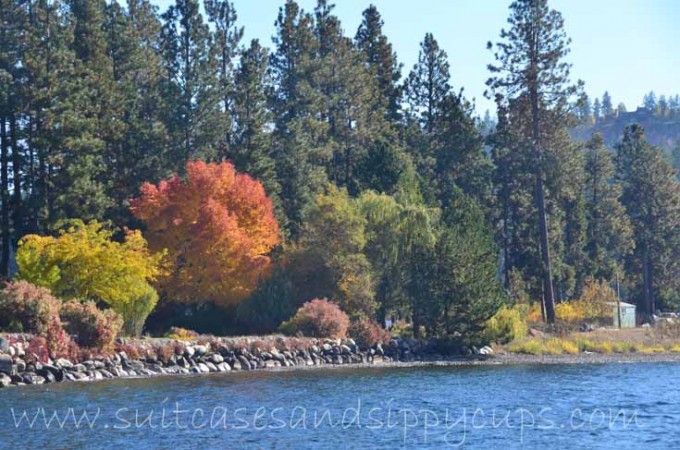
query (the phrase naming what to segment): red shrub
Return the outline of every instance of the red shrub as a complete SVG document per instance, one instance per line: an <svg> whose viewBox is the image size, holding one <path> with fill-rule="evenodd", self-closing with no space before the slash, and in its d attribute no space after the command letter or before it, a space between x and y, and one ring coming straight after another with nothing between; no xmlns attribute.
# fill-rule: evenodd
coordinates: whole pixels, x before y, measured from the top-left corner
<svg viewBox="0 0 680 450"><path fill-rule="evenodd" d="M63 329L59 314L61 305L61 301L51 295L49 290L24 281L17 281L6 284L4 288L0 293L0 327L12 331L33 333L45 338L47 348L50 354L55 357L64 356L68 349L68 337Z"/></svg>
<svg viewBox="0 0 680 450"><path fill-rule="evenodd" d="M366 318L362 318L350 324L349 333L350 337L356 340L359 345L365 347L372 347L379 343L387 343L391 338L390 333L375 322Z"/></svg>
<svg viewBox="0 0 680 450"><path fill-rule="evenodd" d="M70 301L63 304L60 315L64 322L65 329L69 334L74 335L77 343L82 347L98 350L105 353L113 349L114 343L123 326L123 320L120 315L112 310L99 310L93 301L82 303L75 301Z"/></svg>
<svg viewBox="0 0 680 450"><path fill-rule="evenodd" d="M291 319L283 323L280 328L283 333L291 335L296 335L300 334L308 337L331 338L345 338L349 324L349 318L337 305L325 299L315 299L304 304Z"/></svg>
<svg viewBox="0 0 680 450"><path fill-rule="evenodd" d="M25 349L26 356L25 357L26 361L35 363L39 362L44 364L48 362L49 356L49 351L47 341L44 337L40 336L34 336L30 341L28 345Z"/></svg>
<svg viewBox="0 0 680 450"><path fill-rule="evenodd" d="M121 344L117 343L115 346L115 352L124 352L130 360L138 360L141 358L141 354L140 349L136 346L128 344Z"/></svg>

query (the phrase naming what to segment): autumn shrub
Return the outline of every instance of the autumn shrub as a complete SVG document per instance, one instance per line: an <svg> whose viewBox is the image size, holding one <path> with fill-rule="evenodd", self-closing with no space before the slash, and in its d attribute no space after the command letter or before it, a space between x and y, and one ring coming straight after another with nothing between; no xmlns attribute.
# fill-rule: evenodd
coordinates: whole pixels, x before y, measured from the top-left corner
<svg viewBox="0 0 680 450"><path fill-rule="evenodd" d="M58 356L66 355L68 347L68 337L63 329L59 314L61 302L51 294L49 290L24 281L8 282L0 293L0 327L8 331L32 333L45 338L47 347L51 355Z"/></svg>
<svg viewBox="0 0 680 450"><path fill-rule="evenodd" d="M281 325L280 329L284 334L293 335L300 334L307 337L328 338L345 338L349 325L349 317L336 304L324 299L313 299L302 306L291 319L285 322Z"/></svg>
<svg viewBox="0 0 680 450"><path fill-rule="evenodd" d="M123 326L123 319L119 314L112 310L99 310L94 302L88 301L82 303L74 300L63 303L60 314L64 323L64 327L69 334L73 336L76 342L82 347L89 349L95 349L105 353L113 349L116 337L118 336Z"/></svg>
<svg viewBox="0 0 680 450"><path fill-rule="evenodd" d="M568 322L575 323L587 321L598 322L606 322L611 321L612 309L612 303L615 303L617 299L614 290L603 280L598 280L588 279L585 283L582 295L578 299L571 301L558 303L555 308L556 316L559 319Z"/></svg>
<svg viewBox="0 0 680 450"><path fill-rule="evenodd" d="M121 315L124 321L123 330L123 335L137 337L141 335L147 318L154 309L158 301L158 295L155 289L147 284L143 290L141 296L133 298L126 302L117 304L112 308Z"/></svg>
<svg viewBox="0 0 680 450"><path fill-rule="evenodd" d="M26 362L39 363L47 363L50 355L50 350L49 350L47 341L44 337L40 336L33 336L29 342L25 349L26 356L25 357Z"/></svg>
<svg viewBox="0 0 680 450"><path fill-rule="evenodd" d="M25 235L20 241L16 256L18 269L17 277L43 287L49 288L54 295L62 299L71 298L86 299L104 303L116 309L132 304L140 309L133 311L139 315L146 310L152 302L149 296L151 288L150 284L167 271L163 262L165 252L161 250L153 255L149 250L146 241L139 231L125 230L124 242L118 242L113 239L114 231L106 229L103 224L93 221L87 223L75 219L63 222L58 236Z"/></svg>
<svg viewBox="0 0 680 450"><path fill-rule="evenodd" d="M511 308L503 307L490 319L485 323L483 333L484 337L491 341L503 344L525 337L527 333L528 327L520 305Z"/></svg>
<svg viewBox="0 0 680 450"><path fill-rule="evenodd" d="M141 358L142 354L139 347L137 346L126 343L115 343L114 348L115 352L119 353L123 352L129 359L134 360L138 360Z"/></svg>
<svg viewBox="0 0 680 450"><path fill-rule="evenodd" d="M199 337L199 333L195 332L195 331L179 327L171 327L164 337L175 340L182 341L191 341L195 340Z"/></svg>
<svg viewBox="0 0 680 450"><path fill-rule="evenodd" d="M391 338L391 334L377 323L367 318L362 318L352 322L349 328L349 336L356 340L359 345L363 347L372 347L379 343L387 343Z"/></svg>

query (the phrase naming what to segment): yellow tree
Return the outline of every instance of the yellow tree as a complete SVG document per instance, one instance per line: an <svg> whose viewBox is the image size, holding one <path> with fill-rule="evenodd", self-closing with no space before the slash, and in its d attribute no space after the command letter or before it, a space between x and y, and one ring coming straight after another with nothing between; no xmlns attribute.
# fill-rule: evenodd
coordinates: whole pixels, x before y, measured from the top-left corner
<svg viewBox="0 0 680 450"><path fill-rule="evenodd" d="M124 316L127 333L136 334L141 333L140 325L156 304L159 297L151 285L164 271L163 263L164 252L151 253L143 236L138 230L125 230L124 242L114 242L112 232L96 221L85 223L81 220L70 220L65 222L56 237L50 236L28 235L21 239L16 257L18 266L17 278L48 288L57 296L66 299L93 300L105 303Z"/></svg>

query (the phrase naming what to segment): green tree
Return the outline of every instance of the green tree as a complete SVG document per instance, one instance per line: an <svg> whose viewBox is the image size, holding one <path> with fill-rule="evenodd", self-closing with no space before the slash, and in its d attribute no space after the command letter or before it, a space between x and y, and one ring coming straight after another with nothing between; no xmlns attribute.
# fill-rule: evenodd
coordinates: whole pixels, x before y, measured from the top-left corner
<svg viewBox="0 0 680 450"><path fill-rule="evenodd" d="M196 156L214 157L224 141L226 134L224 123L224 111L220 110L216 61L211 50L211 38L209 26L205 23L201 14L199 0L178 0L162 15L163 25L161 35L161 45L166 79L163 84L164 94L170 101L166 121L177 154L173 158L176 164L175 170L182 171L186 161Z"/></svg>
<svg viewBox="0 0 680 450"><path fill-rule="evenodd" d="M397 56L382 30L384 23L378 10L373 4L362 12L363 19L354 38L356 47L362 52L364 59L377 83L378 88L377 92L381 97L379 102L372 102L379 104L385 108L389 118L399 121L401 105L401 93L398 85L401 74L401 64L397 61Z"/></svg>
<svg viewBox="0 0 680 450"><path fill-rule="evenodd" d="M323 296L338 301L343 310L354 319L362 317L374 318L376 308L372 268L364 253L366 242L365 232L366 222L356 201L350 198L346 190L329 185L327 194L317 194L314 204L305 211L304 219L305 226L300 239L300 251L296 258L295 273L298 289L302 291L305 300Z"/></svg>
<svg viewBox="0 0 680 450"><path fill-rule="evenodd" d="M268 71L268 53L260 44L258 40L253 40L248 48L243 50L240 55L239 65L234 80L235 85L232 108L234 123L232 142L227 156L234 164L238 171L248 173L262 182L268 195L273 199L278 210L280 206L278 196L280 192L280 186L276 177L276 170L274 158L272 154L272 134L266 130L272 119L272 115L268 108L266 90L271 84Z"/></svg>
<svg viewBox="0 0 680 450"><path fill-rule="evenodd" d="M221 152L232 143L231 133L232 127L230 114L235 94L234 62L239 54L239 48L244 30L236 25L237 15L234 5L228 0L205 0L204 7L209 22L214 28L211 38L211 56L217 69L217 80L218 86L215 95L222 102L219 110L214 112L219 116L218 122L220 129L225 135L219 144Z"/></svg>
<svg viewBox="0 0 680 450"><path fill-rule="evenodd" d="M680 187L675 172L661 151L647 142L642 127L638 125L633 125L626 128L622 141L617 145L616 166L616 176L622 187L621 201L625 207L631 220L635 242L635 249L628 260L628 269L633 279L635 292L642 310L649 318L658 309L677 305L680 288L680 264L678 263L680 218Z"/></svg>
<svg viewBox="0 0 680 450"><path fill-rule="evenodd" d="M614 110L612 100L610 94L606 90L602 97L602 108L601 112L604 118L608 118L614 115Z"/></svg>
<svg viewBox="0 0 680 450"><path fill-rule="evenodd" d="M325 167L330 159L331 153L322 141L327 129L326 124L319 119L321 106L320 102L321 94L314 89L310 81L310 75L315 69L318 42L314 34L313 17L302 10L294 0L288 0L280 9L276 24L277 31L273 40L276 47L270 58L270 67L274 88L271 93L271 108L274 114L274 132L273 141L277 175L281 188L281 200L287 220L288 232L295 237L299 234L302 224L302 211L313 202L314 196L321 191L327 182Z"/></svg>
<svg viewBox="0 0 680 450"><path fill-rule="evenodd" d="M543 288L547 321L552 324L555 320L555 294L553 286L553 271L551 258L549 229L545 198L546 134L565 123L570 99L579 92L581 84L569 85L570 65L563 60L569 52L569 40L564 31L561 13L549 8L546 0L517 0L510 5L509 30L501 30L501 41L496 47L496 65L488 65L493 76L486 82L490 89L508 101L521 98L528 102L522 134L523 140L531 145L534 162L532 169L535 180L535 195L543 270Z"/></svg>
<svg viewBox="0 0 680 450"><path fill-rule="evenodd" d="M587 233L585 249L588 256L587 272L590 277L597 279L613 280L621 271L624 258L631 252L633 245L633 239L631 225L625 209L620 201L621 193L621 186L614 182L615 168L611 151L605 147L602 135L596 134L587 143L585 149L585 190L584 194L587 222Z"/></svg>

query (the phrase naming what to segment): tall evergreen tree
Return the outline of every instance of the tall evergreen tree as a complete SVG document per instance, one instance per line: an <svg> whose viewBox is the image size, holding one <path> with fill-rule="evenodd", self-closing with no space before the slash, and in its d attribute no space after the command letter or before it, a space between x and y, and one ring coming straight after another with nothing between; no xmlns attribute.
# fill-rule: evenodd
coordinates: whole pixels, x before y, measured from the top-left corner
<svg viewBox="0 0 680 450"><path fill-rule="evenodd" d="M446 52L440 48L438 43L431 33L427 33L420 45L418 60L405 83L405 91L409 106L409 112L417 118L426 133L434 132L437 117L444 101L451 90L449 83L450 75Z"/></svg>
<svg viewBox="0 0 680 450"><path fill-rule="evenodd" d="M273 199L277 208L280 207L278 196L280 192L280 186L276 177L275 162L272 153L272 134L266 130L273 118L271 113L268 109L266 91L270 86L268 67L268 53L260 44L258 40L253 40L248 48L241 52L239 66L236 72L234 82L235 88L232 108L234 121L233 138L227 156L234 164L238 171L248 173L262 182L269 197Z"/></svg>
<svg viewBox="0 0 680 450"><path fill-rule="evenodd" d="M570 98L578 92L579 86L569 85L570 65L563 60L569 52L569 40L564 31L561 13L549 8L546 0L517 0L511 4L508 22L511 29L501 31L502 42L497 45L496 57L497 65L490 65L489 70L495 75L486 82L491 90L504 96L506 100L524 98L528 103L523 139L532 146L534 161L532 169L535 180L535 195L543 270L542 274L546 316L549 323L555 322L553 276L548 219L545 198L546 134L565 122Z"/></svg>
<svg viewBox="0 0 680 450"><path fill-rule="evenodd" d="M223 149L230 145L232 128L230 111L232 107L232 100L234 96L234 63L239 51L240 42L243 36L243 28L236 25L237 15L233 3L228 0L205 0L204 5L208 20L214 28L211 41L211 57L215 59L218 73L217 77L218 87L216 95L222 103L221 108L214 113L219 115L219 128L226 134L219 146Z"/></svg>
<svg viewBox="0 0 680 450"><path fill-rule="evenodd" d="M635 249L628 261L628 270L633 276L635 292L642 310L649 318L658 309L671 306L675 307L680 291L680 265L678 261L680 239L678 231L680 227L680 187L674 171L661 151L648 143L641 126L633 125L626 128L622 141L617 145L616 166L616 176L622 187L622 201L631 219L635 241Z"/></svg>
<svg viewBox="0 0 680 450"><path fill-rule="evenodd" d="M370 71L377 82L378 89L377 93L381 98L377 103L385 108L389 118L398 121L400 113L401 92L398 85L401 74L401 64L397 61L397 56L387 38L383 33L382 28L384 23L378 10L374 5L370 5L362 14L363 18L355 36L355 44L362 53Z"/></svg>
<svg viewBox="0 0 680 450"><path fill-rule="evenodd" d="M294 236L299 235L302 219L302 212L313 200L315 194L321 190L327 181L325 166L330 160L331 153L322 141L328 127L321 119L321 94L313 88L310 79L316 69L317 61L318 42L315 38L313 17L308 13L304 12L294 0L287 0L284 6L280 8L276 24L277 31L274 38L275 50L270 59L270 66L274 88L271 94L271 107L274 114L274 151L278 181L281 185L281 200L288 224L287 229Z"/></svg>
<svg viewBox="0 0 680 450"><path fill-rule="evenodd" d="M163 53L164 66L167 76L164 86L164 94L171 102L166 121L175 146L177 170L183 170L185 161L196 156L214 157L223 143L226 132L219 104L220 99L218 90L216 61L211 51L211 38L209 26L204 22L198 0L177 0L162 16L163 22L161 46Z"/></svg>
<svg viewBox="0 0 680 450"><path fill-rule="evenodd" d="M601 112L604 118L608 118L612 116L614 113L613 103L610 94L606 90L602 97L602 108Z"/></svg>
<svg viewBox="0 0 680 450"><path fill-rule="evenodd" d="M585 205L588 228L585 248L588 258L587 264L584 268L589 276L598 279L603 278L610 281L623 274L622 270L624 259L632 249L633 239L630 221L623 206L620 201L621 193L621 186L614 182L615 168L611 151L605 147L603 137L599 134L595 134L587 143L585 149Z"/></svg>

